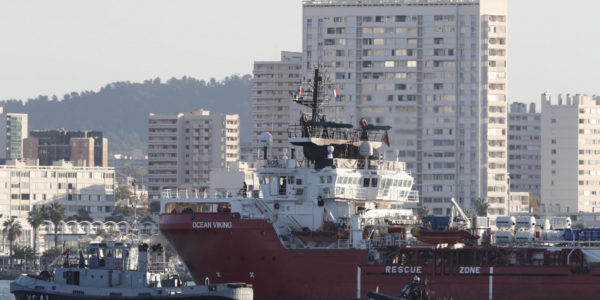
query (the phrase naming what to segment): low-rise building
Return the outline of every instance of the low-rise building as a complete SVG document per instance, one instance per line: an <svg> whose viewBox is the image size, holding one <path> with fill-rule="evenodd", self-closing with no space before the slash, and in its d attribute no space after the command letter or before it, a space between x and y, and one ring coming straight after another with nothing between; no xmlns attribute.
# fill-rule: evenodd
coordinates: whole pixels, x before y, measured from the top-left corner
<svg viewBox="0 0 600 300"><path fill-rule="evenodd" d="M56 202L61 204L65 209L66 217L73 216L80 210L86 210L94 220L103 220L113 212L115 204L114 189L114 169L102 167L79 167L65 161L58 161L52 166L39 166L34 160L26 161L11 160L5 165L0 165L0 213L2 217L1 221L7 218L16 217L23 228L20 245L31 245L32 231L27 219L29 212L34 209ZM1 253L4 247L0 247Z"/></svg>

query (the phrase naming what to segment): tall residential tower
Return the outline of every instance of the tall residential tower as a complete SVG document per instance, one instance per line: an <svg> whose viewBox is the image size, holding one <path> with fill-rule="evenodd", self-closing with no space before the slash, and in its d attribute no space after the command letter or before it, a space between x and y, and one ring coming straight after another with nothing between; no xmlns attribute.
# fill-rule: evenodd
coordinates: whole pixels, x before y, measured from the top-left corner
<svg viewBox="0 0 600 300"><path fill-rule="evenodd" d="M302 78L301 73L302 53L282 51L280 61L258 61L254 63L253 77L253 134L252 139L253 157L254 159L258 152L258 139L261 133L266 132L271 133L273 137L272 154L276 156L283 156L284 150L289 148L288 137L287 135L288 125L300 116L294 113L294 105L292 101L292 93L297 90Z"/></svg>
<svg viewBox="0 0 600 300"><path fill-rule="evenodd" d="M374 125L391 125L390 140L392 146L386 149L387 156L399 155L399 159L407 162L407 168L412 171L423 202L436 215L448 214L450 210L450 198L455 197L461 206L472 210L478 198L487 199L491 216L507 214L507 158L506 45L507 39L506 0L317 0L304 2L303 19L303 68L307 74L316 65L321 65L337 84L338 96L328 115L330 120L350 122L356 125L361 116Z"/></svg>
<svg viewBox="0 0 600 300"><path fill-rule="evenodd" d="M541 117L539 112L536 112L536 108L534 103L529 103L529 110L526 103L515 102L510 104L510 110L508 114L508 164L510 180L510 188L511 194L514 192L529 192L535 197L539 199L541 195Z"/></svg>
<svg viewBox="0 0 600 300"><path fill-rule="evenodd" d="M541 189L541 195L542 203L546 206L554 206L553 210L559 209L563 212L595 212L600 208L600 172L599 168L600 164L600 97L591 97L580 94L572 96L567 94L565 102L560 94L557 103L552 103L550 94L545 92L542 96L542 126L541 160L542 164Z"/></svg>
<svg viewBox="0 0 600 300"><path fill-rule="evenodd" d="M181 188L203 190L208 188L210 169L224 169L239 160L239 115L219 114L211 114L210 111L200 109L180 113L176 115L160 115L150 114L148 130L148 161L149 165L148 184L149 200L159 200L162 190Z"/></svg>

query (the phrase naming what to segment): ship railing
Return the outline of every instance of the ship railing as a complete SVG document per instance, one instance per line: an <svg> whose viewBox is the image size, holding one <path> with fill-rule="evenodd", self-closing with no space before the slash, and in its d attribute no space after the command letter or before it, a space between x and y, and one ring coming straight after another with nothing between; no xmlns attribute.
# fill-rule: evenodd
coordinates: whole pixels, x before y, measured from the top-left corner
<svg viewBox="0 0 600 300"><path fill-rule="evenodd" d="M351 248L352 244L350 240L348 239L339 239L337 242L337 249L347 249Z"/></svg>
<svg viewBox="0 0 600 300"><path fill-rule="evenodd" d="M545 246L551 245L549 246L563 245L569 247L578 247L582 248L587 247L593 248L596 247L600 247L600 240L538 240L534 241L535 246L536 245Z"/></svg>
<svg viewBox="0 0 600 300"><path fill-rule="evenodd" d="M147 265L147 271L151 273L164 273L169 268L169 264L166 262L152 262Z"/></svg>
<svg viewBox="0 0 600 300"><path fill-rule="evenodd" d="M267 204L260 198L254 198L256 206L261 214L262 214L270 219L273 215L273 212Z"/></svg>
<svg viewBox="0 0 600 300"><path fill-rule="evenodd" d="M370 249L389 247L399 247L406 244L405 240L404 240L401 235L384 235L386 236L376 237L366 241L367 243L367 247Z"/></svg>
<svg viewBox="0 0 600 300"><path fill-rule="evenodd" d="M362 140L381 142L384 135L384 131L376 131L372 130L364 131L360 129L350 128L341 128L321 126L310 126L298 125L288 125L288 138L321 138L328 139L347 140L352 142L356 142Z"/></svg>
<svg viewBox="0 0 600 300"><path fill-rule="evenodd" d="M376 170L402 171L405 171L405 162L396 161L392 161L376 159L369 159L369 169ZM333 163L336 168L342 168L353 169L355 168L360 169L365 160L354 159L350 159L336 158Z"/></svg>
<svg viewBox="0 0 600 300"><path fill-rule="evenodd" d="M181 198L185 199L200 198L207 198L209 194L205 192L207 191L203 191L196 189L189 189L185 188L187 189L163 189L161 192L161 198L164 199L176 199Z"/></svg>
<svg viewBox="0 0 600 300"><path fill-rule="evenodd" d="M296 218L295 218L291 215L287 215L287 217L290 222L295 228L299 228L302 227L302 226Z"/></svg>

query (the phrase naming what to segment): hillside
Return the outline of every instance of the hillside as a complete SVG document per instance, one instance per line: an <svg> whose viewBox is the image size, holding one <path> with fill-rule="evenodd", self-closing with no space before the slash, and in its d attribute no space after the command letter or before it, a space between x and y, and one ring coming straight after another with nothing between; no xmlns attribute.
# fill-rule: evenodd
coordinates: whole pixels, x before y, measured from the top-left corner
<svg viewBox="0 0 600 300"><path fill-rule="evenodd" d="M241 114L241 141L249 141L251 133L252 103L251 105L252 84L250 75L239 76L235 75L221 81L211 80L207 82L188 77L179 79L173 78L164 83L158 78L141 83L119 82L108 84L96 92L92 91L76 92L64 95L60 100L56 97L40 96L34 99L29 99L24 103L19 100L8 100L0 101L0 106L4 106L4 112L29 114L29 130L63 128L74 130L89 129L102 130L109 140L109 148L111 152L119 152L134 149L144 149L147 137L147 123L149 113L172 114L187 110L200 109L207 109L213 112Z"/></svg>

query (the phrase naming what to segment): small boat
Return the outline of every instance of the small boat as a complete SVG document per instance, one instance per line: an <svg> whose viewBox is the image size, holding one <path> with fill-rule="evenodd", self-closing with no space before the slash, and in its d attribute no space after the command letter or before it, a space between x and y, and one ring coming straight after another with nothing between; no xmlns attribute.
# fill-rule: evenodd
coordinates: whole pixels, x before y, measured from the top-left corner
<svg viewBox="0 0 600 300"><path fill-rule="evenodd" d="M429 292L427 288L426 284L420 282L419 276L415 276L412 282L407 283L397 296L393 296L377 292L371 291L367 292L367 298L374 300L430 300Z"/></svg>
<svg viewBox="0 0 600 300"><path fill-rule="evenodd" d="M472 233L470 220L458 205L453 198L451 200L453 207L458 213L458 217L450 216L427 216L423 218L423 225L412 229L411 233L415 238L424 243L431 244L448 244L465 243L467 244L480 238L478 236Z"/></svg>
<svg viewBox="0 0 600 300"><path fill-rule="evenodd" d="M449 244L464 243L465 241L478 239L478 237L471 234L470 230L453 228L441 230L433 230L425 228L414 228L411 230L411 234L420 241L424 243L431 244Z"/></svg>
<svg viewBox="0 0 600 300"><path fill-rule="evenodd" d="M53 272L43 271L38 275L20 275L15 281L10 284L10 292L14 294L16 300L95 300L99 299L124 300L151 300L174 299L180 300L207 299L253 300L252 286L244 283L235 283L209 284L208 279L205 285L189 286L180 280L177 274L165 272L164 264L161 268L152 268L148 263L148 244L143 244L136 247L126 243L91 243L86 249L85 254L80 251L78 262L69 257L68 250L63 255L64 261L62 265ZM161 251L154 245L153 250Z"/></svg>
<svg viewBox="0 0 600 300"><path fill-rule="evenodd" d="M322 226L315 231L311 231L310 229L306 227L298 228L292 231L293 235L304 242L332 242L336 241L340 239L348 239L348 232L336 224L332 222L324 222Z"/></svg>

